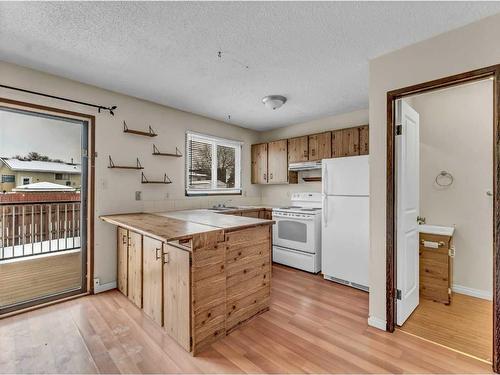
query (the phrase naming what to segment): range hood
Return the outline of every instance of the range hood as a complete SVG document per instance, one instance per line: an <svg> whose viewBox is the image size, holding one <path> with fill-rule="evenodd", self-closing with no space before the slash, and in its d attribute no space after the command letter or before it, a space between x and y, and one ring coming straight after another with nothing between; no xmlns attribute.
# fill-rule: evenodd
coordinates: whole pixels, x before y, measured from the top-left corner
<svg viewBox="0 0 500 375"><path fill-rule="evenodd" d="M310 162L290 163L288 167L289 171L301 171L312 170L321 169L322 164L321 161L310 161Z"/></svg>

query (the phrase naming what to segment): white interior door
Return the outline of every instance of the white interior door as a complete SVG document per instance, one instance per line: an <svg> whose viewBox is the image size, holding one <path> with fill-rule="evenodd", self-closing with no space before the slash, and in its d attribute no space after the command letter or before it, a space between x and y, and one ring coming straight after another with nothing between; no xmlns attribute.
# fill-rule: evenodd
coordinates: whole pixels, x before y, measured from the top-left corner
<svg viewBox="0 0 500 375"><path fill-rule="evenodd" d="M396 144L396 232L397 282L397 324L402 325L418 305L419 301L419 233L417 219L419 212L419 114L403 100L397 100L396 105L396 123L397 129Z"/></svg>

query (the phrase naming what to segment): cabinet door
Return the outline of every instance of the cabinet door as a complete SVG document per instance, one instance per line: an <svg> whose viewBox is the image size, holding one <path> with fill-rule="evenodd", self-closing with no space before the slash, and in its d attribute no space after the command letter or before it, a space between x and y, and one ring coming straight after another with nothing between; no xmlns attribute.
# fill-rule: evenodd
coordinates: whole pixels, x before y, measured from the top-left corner
<svg viewBox="0 0 500 375"><path fill-rule="evenodd" d="M359 155L359 132L358 128L350 128L334 131L332 133L332 157L341 157Z"/></svg>
<svg viewBox="0 0 500 375"><path fill-rule="evenodd" d="M315 134L309 136L309 160L311 161L324 159L331 158L331 154L332 150L331 148L332 144L331 138L333 134L330 132L324 132L326 133Z"/></svg>
<svg viewBox="0 0 500 375"><path fill-rule="evenodd" d="M268 183L272 184L283 183L288 183L288 173L287 150L287 140L280 140L268 143Z"/></svg>
<svg viewBox="0 0 500 375"><path fill-rule="evenodd" d="M251 184L267 184L268 159L268 153L267 144L255 144L251 146Z"/></svg>
<svg viewBox="0 0 500 375"><path fill-rule="evenodd" d="M245 211L241 213L241 216L246 217L259 218L259 210L254 210L252 211Z"/></svg>
<svg viewBox="0 0 500 375"><path fill-rule="evenodd" d="M118 227L117 232L117 287L119 291L125 295L127 295L127 286L128 260L127 262L128 254L128 232L125 228Z"/></svg>
<svg viewBox="0 0 500 375"><path fill-rule="evenodd" d="M308 161L308 136L299 137L288 139L288 162L291 163L299 162Z"/></svg>
<svg viewBox="0 0 500 375"><path fill-rule="evenodd" d="M164 323L165 329L169 335L175 339L185 350L191 351L191 344L190 321L191 317L190 304L190 255L188 251L180 249L169 244L164 244L164 264L163 268L164 280L164 296L163 300L164 306Z"/></svg>
<svg viewBox="0 0 500 375"><path fill-rule="evenodd" d="M128 231L128 297L135 305L141 308L142 306L142 236L136 232Z"/></svg>
<svg viewBox="0 0 500 375"><path fill-rule="evenodd" d="M344 129L342 132L342 148L344 156L352 156L359 155L359 128L351 128L349 129Z"/></svg>
<svg viewBox="0 0 500 375"><path fill-rule="evenodd" d="M163 261L162 257L163 251L163 244L161 241L145 236L143 238L143 309L145 313L160 325L163 325L163 306L162 302L163 294Z"/></svg>
<svg viewBox="0 0 500 375"><path fill-rule="evenodd" d="M369 129L368 125L359 128L359 145L360 149L359 154L362 155L368 155L369 153Z"/></svg>

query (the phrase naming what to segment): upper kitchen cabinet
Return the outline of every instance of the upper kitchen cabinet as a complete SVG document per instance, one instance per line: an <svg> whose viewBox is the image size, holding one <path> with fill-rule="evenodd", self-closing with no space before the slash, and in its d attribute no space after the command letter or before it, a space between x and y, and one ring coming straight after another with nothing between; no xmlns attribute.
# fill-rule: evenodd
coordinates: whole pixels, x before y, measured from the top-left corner
<svg viewBox="0 0 500 375"><path fill-rule="evenodd" d="M268 144L268 177L267 182L270 184L280 184L288 182L288 173L287 150L287 139L270 142Z"/></svg>
<svg viewBox="0 0 500 375"><path fill-rule="evenodd" d="M332 133L332 157L339 157L352 156L359 155L359 146L360 132L358 127L354 128L351 128L334 131Z"/></svg>
<svg viewBox="0 0 500 375"><path fill-rule="evenodd" d="M359 154L361 155L365 155L369 154L369 127L370 126L366 125L365 126L359 127L359 139L360 149Z"/></svg>
<svg viewBox="0 0 500 375"><path fill-rule="evenodd" d="M261 144L255 144L251 146L251 184L266 184L268 180L267 172L268 170L268 146L266 142Z"/></svg>
<svg viewBox="0 0 500 375"><path fill-rule="evenodd" d="M331 158L332 154L331 152L332 140L331 142L332 132L326 132L318 134L309 135L308 139L309 145L309 161L313 161Z"/></svg>
<svg viewBox="0 0 500 375"><path fill-rule="evenodd" d="M308 136L299 137L288 139L288 163L292 163L308 161L309 156L308 145Z"/></svg>

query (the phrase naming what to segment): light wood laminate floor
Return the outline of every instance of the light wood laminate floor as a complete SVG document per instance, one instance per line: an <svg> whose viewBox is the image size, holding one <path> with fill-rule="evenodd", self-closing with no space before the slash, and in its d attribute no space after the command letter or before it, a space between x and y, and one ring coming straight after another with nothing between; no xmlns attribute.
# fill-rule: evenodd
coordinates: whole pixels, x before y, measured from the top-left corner
<svg viewBox="0 0 500 375"><path fill-rule="evenodd" d="M319 276L279 266L273 266L271 309L230 334L196 357L192 357L182 349L138 309L116 290L78 299L0 320L0 372L21 373L241 373L457 373L482 373L491 371L489 365L398 331L391 334L367 326L368 304L367 293L326 281Z"/></svg>
<svg viewBox="0 0 500 375"><path fill-rule="evenodd" d="M452 303L448 305L421 298L419 305L401 328L401 330L469 354L488 361L492 359L492 336L493 332L492 319L493 308L491 301L454 293L452 297Z"/></svg>

